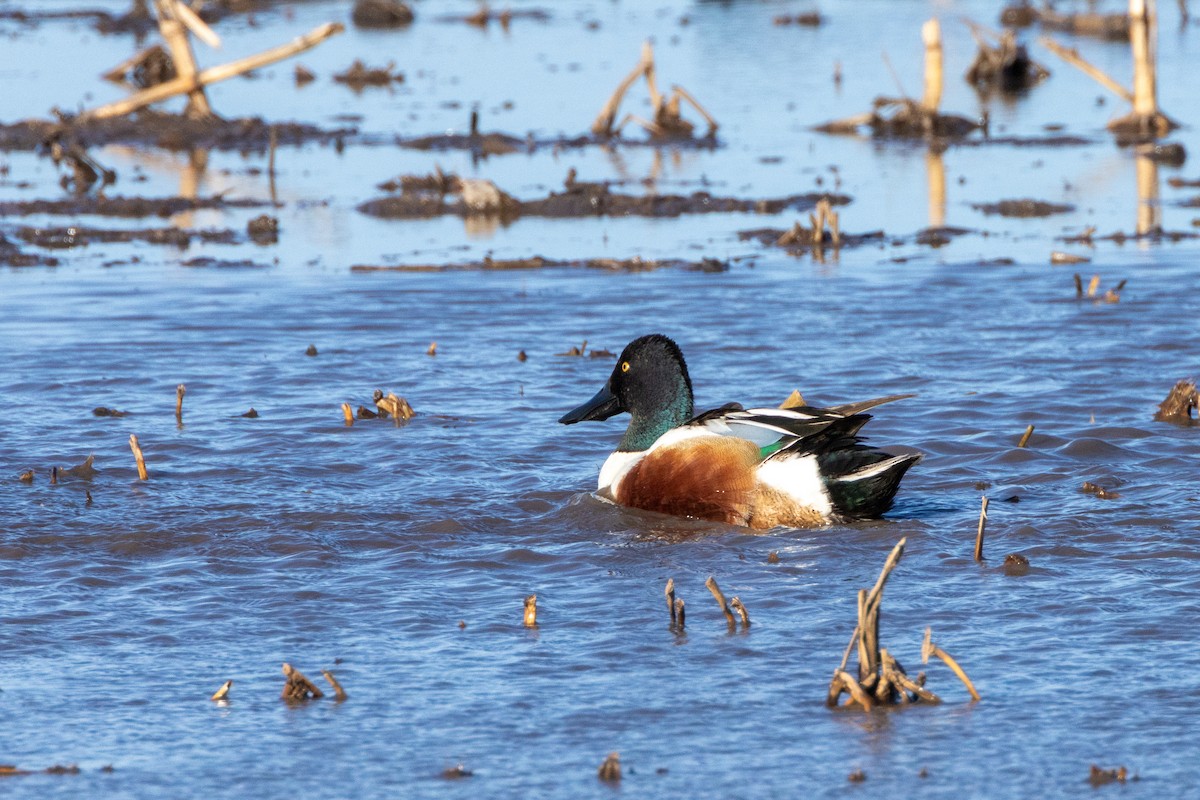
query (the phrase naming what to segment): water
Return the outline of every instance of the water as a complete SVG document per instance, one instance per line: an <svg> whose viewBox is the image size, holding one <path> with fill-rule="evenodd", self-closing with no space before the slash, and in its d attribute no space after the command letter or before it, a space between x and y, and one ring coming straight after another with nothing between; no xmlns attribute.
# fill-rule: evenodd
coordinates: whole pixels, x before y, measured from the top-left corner
<svg viewBox="0 0 1200 800"><path fill-rule="evenodd" d="M845 252L823 265L738 241L739 228L790 225L795 216L718 215L676 220L521 221L489 234L467 234L460 219L386 223L353 211L381 179L438 164L530 197L557 186L570 165L585 179L645 178L656 157L651 149L506 156L484 162L373 145L280 151L279 246L101 244L58 253L61 266L0 272L0 465L0 761L35 770L75 762L82 774L14 777L4 785L13 797L612 796L594 773L607 752L621 752L624 792L646 797L1089 796L1088 765L1127 766L1142 779L1124 790L1143 797L1183 794L1200 781L1189 711L1200 695L1191 623L1200 607L1194 431L1150 419L1175 380L1194 374L1195 243L1096 246L1082 272L1129 282L1117 305L1075 301L1070 268L1046 263L1065 229L1133 230L1133 159L1108 141L1095 88L1042 54L1056 74L1022 103L992 112L1022 136L1053 120L1096 142L1080 149L956 148L947 152L948 223L983 231L936 250L907 244ZM555 4L551 23L515 23L509 35L434 21L468 4L418 5L418 24L398 35L350 31L300 59L324 80L296 91L287 64L211 93L220 110L333 124L336 114L361 114L364 134L462 129L470 103L480 102L486 130L581 132L648 34L659 38L661 82L682 82L723 121L721 150L662 154L660 189L771 197L842 179L844 228L906 236L929 223L924 151L814 135L808 125L866 109L873 94L892 91L881 47L915 93L919 21L939 12L949 33L946 108L970 113L979 103L955 78L970 58L969 37L950 20L960 12L992 24L991 4L822 4L831 22L816 31L772 27L771 16L803 9L770 3ZM620 424L555 425L558 415L595 393L613 362L555 356L583 340L613 350L654 329L676 337L688 358L699 406L779 403L794 387L821 404L910 391L919 397L878 409L870 440L924 451L886 521L761 533L619 509L588 494ZM945 666L924 667L945 705L867 714L827 710L823 695L855 622L855 598L902 536L909 545L884 594L882 642L915 673L924 628L965 666L984 698L975 705ZM110 90L90 77L129 53L130 38L101 38L80 22L5 24L0 74L34 81L45 93L6 98L6 120L44 113L49 100L70 107L83 87L102 103ZM350 272L350 265L458 261L498 255L739 257L728 272L616 274L587 270L422 274ZM342 3L301 3L222 23L223 58L246 54L346 13ZM110 147L98 155L122 172L121 193L175 195L186 158ZM1186 55L1197 34L1162 8L1163 108L1187 115ZM199 191L266 198L261 155L213 153ZM326 78L361 53L410 72L404 89L355 96ZM351 698L290 707L278 700L284 660L312 677L332 668ZM409 425L341 421L340 403L367 404L375 387L403 394L420 413ZM11 153L4 197L57 197L53 167L29 154ZM1077 211L1043 220L985 218L968 204L1022 196L1078 204ZM731 635L703 584L710 574L747 605L754 626ZM670 632L661 590L670 576L688 605L687 634ZM1126 68L1120 46L1081 40L1077 45L1116 75ZM991 497L985 566L971 560L981 494ZM1164 226L1186 230L1194 213L1174 204L1188 193L1164 187ZM180 262L201 255L262 262L264 269L185 268ZM252 210L175 220L188 226L243 228ZM50 466L73 466L94 453L97 475L48 484ZM78 72L28 58L51 44L78 52ZM151 477L138 482L127 439L139 436ZM1029 557L1030 573L1010 577L998 565L1013 551ZM540 627L521 626L521 599L538 594ZM235 681L228 706L206 699L227 678ZM1110 501L1081 492L1084 480L1118 491ZM173 416L176 384L187 384L182 427ZM475 777L452 782L440 772L461 762ZM839 95L828 78L836 57L847 75ZM128 411L123 418L95 418L96 405ZM1027 449L1014 446L1027 424L1037 428ZM163 223L83 219L105 227ZM52 220L3 220L0 230ZM1196 151L1194 130L1174 137ZM138 163L147 181L125 182Z"/></svg>

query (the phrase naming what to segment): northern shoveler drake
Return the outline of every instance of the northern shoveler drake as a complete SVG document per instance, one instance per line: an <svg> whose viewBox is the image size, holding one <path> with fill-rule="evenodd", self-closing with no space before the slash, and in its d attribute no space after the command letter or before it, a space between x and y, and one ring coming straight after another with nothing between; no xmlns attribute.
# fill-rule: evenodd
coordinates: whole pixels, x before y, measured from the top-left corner
<svg viewBox="0 0 1200 800"><path fill-rule="evenodd" d="M625 348L604 387L592 399L561 417L560 424L606 419L626 411L632 418L616 451L609 456L599 474L599 493L619 504L662 513L712 520L760 529L778 526L809 527L840 519L877 517L889 509L904 473L922 457L918 454L893 455L862 443L857 433L871 417L861 411L912 395L898 395L827 408L808 407L744 409L736 402L693 417L693 390L682 352L672 339L657 333L636 339Z"/></svg>

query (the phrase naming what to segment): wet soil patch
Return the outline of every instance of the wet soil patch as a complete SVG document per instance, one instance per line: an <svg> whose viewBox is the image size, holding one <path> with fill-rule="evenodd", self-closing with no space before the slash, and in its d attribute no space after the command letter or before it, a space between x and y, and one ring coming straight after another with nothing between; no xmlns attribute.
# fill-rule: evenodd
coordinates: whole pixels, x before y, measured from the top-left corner
<svg viewBox="0 0 1200 800"><path fill-rule="evenodd" d="M675 269L706 272L723 272L729 269L731 261L709 258L697 260L677 259L645 259L638 257L626 259L598 258L561 260L534 256L529 258L511 259L495 259L487 257L479 261L439 264L369 265L352 265L351 272L432 272L524 270L554 268L582 268L621 272L644 272L662 269Z"/></svg>
<svg viewBox="0 0 1200 800"><path fill-rule="evenodd" d="M241 237L231 229L191 230L172 227L135 229L129 230L96 228L76 226L35 227L23 226L13 231L16 237L27 243L48 249L67 249L86 246L93 243L118 243L141 242L185 248L195 239L207 243L232 244L240 243Z"/></svg>
<svg viewBox="0 0 1200 800"><path fill-rule="evenodd" d="M268 269L270 265L247 259L223 259L205 256L189 259L181 262L181 266L192 268L246 269Z"/></svg>
<svg viewBox="0 0 1200 800"><path fill-rule="evenodd" d="M520 152L532 153L541 150L556 150L579 149L596 146L614 149L621 147L652 147L694 150L715 150L722 145L717 137L661 137L645 139L631 139L616 135L606 136L593 134L545 139L538 139L531 136L521 137L502 132L472 134L439 134L408 138L396 137L387 141L403 147L421 150L441 151L466 150L480 156L499 155ZM377 137L363 137L362 142L366 144L379 144Z"/></svg>
<svg viewBox="0 0 1200 800"><path fill-rule="evenodd" d="M394 71L394 62L384 67L368 67L360 60L356 59L348 69L333 76L334 81L347 86L356 92L360 92L368 87L388 87L395 83L402 83L406 80L403 73Z"/></svg>
<svg viewBox="0 0 1200 800"><path fill-rule="evenodd" d="M130 9L123 13L115 13L98 9L33 10L15 9L0 9L0 20L9 20L30 24L60 20L89 20L101 34L127 34L144 35L158 30L158 26L148 3L133 2L128 3ZM278 5L277 0L209 0L196 9L197 15L204 21L211 24L230 15L264 9L272 5Z"/></svg>
<svg viewBox="0 0 1200 800"><path fill-rule="evenodd" d="M1003 25L1021 28L1039 23L1043 29L1124 42L1128 42L1130 25L1128 14L1120 13L1103 14L1091 12L1068 14L1059 13L1048 5L1043 8L1035 8L1027 2L1018 2L1002 9L1000 21Z"/></svg>
<svg viewBox="0 0 1200 800"><path fill-rule="evenodd" d="M513 20L520 20L533 21L544 23L549 22L552 18L551 13L543 9L534 8L513 10L507 8L500 11L491 10L485 2L476 12L468 15L443 15L435 18L435 21L445 23L464 23L478 27L485 27L496 21L502 28L507 29Z"/></svg>
<svg viewBox="0 0 1200 800"><path fill-rule="evenodd" d="M799 225L790 229L773 228L769 227L743 230L736 232L740 241L755 241L764 246L780 247L793 255L801 255L816 251L848 249L870 244L877 244L886 240L886 234L881 230L859 234L847 233L839 233L838 242L834 242L830 231L823 231L819 241L809 229L802 229Z"/></svg>
<svg viewBox="0 0 1200 800"><path fill-rule="evenodd" d="M50 266L57 266L59 262L56 258L35 254L29 254L24 252L15 244L7 240L4 236L0 234L0 266L15 267Z"/></svg>
<svg viewBox="0 0 1200 800"><path fill-rule="evenodd" d="M410 25L414 20L414 14L409 6L397 0L357 0L352 11L352 21L355 26L361 28L396 28Z"/></svg>
<svg viewBox="0 0 1200 800"><path fill-rule="evenodd" d="M993 203L971 204L973 208L987 215L997 215L1006 217L1029 218L1039 218L1061 213L1066 213L1075 210L1075 206L1070 204L1060 204L1030 199L1016 199L1014 200L1003 200Z"/></svg>
<svg viewBox="0 0 1200 800"><path fill-rule="evenodd" d="M214 116L202 120L145 109L137 113L116 118L78 122L45 120L25 120L9 124L0 124L0 150L30 151L39 149L46 141L59 136L66 136L88 147L113 143L161 147L168 150L213 149L243 152L264 151L269 147L273 130L279 145L298 145L311 142L338 143L357 132L354 128L326 130L312 125L293 122L271 123L260 118L226 119Z"/></svg>
<svg viewBox="0 0 1200 800"><path fill-rule="evenodd" d="M227 199L219 197L201 198L170 197L166 198L82 196L55 200L8 201L0 202L0 216L22 216L36 214L59 215L90 215L120 217L168 217L178 213L203 209L256 208L270 205L264 201L245 199Z"/></svg>
<svg viewBox="0 0 1200 800"><path fill-rule="evenodd" d="M828 199L832 205L847 205L851 199L847 196L812 193L765 199L749 199L714 196L701 190L688 195L650 195L636 196L612 192L606 183L573 183L562 193L551 193L545 198L521 201L504 194L488 184L495 196L494 202L482 206L466 193L448 196L440 190L407 190L398 196L373 199L358 206L359 212L382 218L425 218L444 215L468 216L475 214L488 214L508 219L526 216L561 218L578 218L600 216L676 217L686 214L715 213L778 213L787 209L800 210L813 208L822 199ZM454 176L442 176L442 181L452 181Z"/></svg>

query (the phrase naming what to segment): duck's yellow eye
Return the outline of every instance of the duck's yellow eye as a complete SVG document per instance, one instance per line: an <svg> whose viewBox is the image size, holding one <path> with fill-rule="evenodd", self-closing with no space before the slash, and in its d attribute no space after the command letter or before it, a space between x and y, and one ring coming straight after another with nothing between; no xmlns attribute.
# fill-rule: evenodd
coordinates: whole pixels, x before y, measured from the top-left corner
<svg viewBox="0 0 1200 800"><path fill-rule="evenodd" d="M622 372L628 372L630 368L630 364L626 361L621 363L620 367Z"/></svg>

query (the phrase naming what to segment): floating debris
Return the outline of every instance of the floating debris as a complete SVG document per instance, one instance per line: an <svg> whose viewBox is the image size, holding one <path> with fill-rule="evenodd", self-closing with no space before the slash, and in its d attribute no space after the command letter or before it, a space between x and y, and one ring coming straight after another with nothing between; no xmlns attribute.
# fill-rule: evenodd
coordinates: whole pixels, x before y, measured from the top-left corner
<svg viewBox="0 0 1200 800"><path fill-rule="evenodd" d="M859 768L848 774L848 781L851 783L861 783L866 781L867 777L865 771Z"/></svg>
<svg viewBox="0 0 1200 800"><path fill-rule="evenodd" d="M537 598L536 594L528 595L524 600L524 605L523 624L527 627L537 627Z"/></svg>
<svg viewBox="0 0 1200 800"><path fill-rule="evenodd" d="M186 386L182 384L177 385L176 397L175 416L178 424L182 425L183 407L183 400L186 394Z"/></svg>
<svg viewBox="0 0 1200 800"><path fill-rule="evenodd" d="M304 86L312 82L316 79L316 75L310 70L303 65L297 64L293 70L294 81L297 86Z"/></svg>
<svg viewBox="0 0 1200 800"><path fill-rule="evenodd" d="M348 428L354 424L354 413L349 403L341 403L341 408L343 415L345 424Z"/></svg>
<svg viewBox="0 0 1200 800"><path fill-rule="evenodd" d="M1106 489L1093 482L1083 482L1081 489L1082 492L1093 495L1101 499L1112 499L1119 498L1120 494L1113 490Z"/></svg>
<svg viewBox="0 0 1200 800"><path fill-rule="evenodd" d="M247 232L251 240L260 245L273 244L278 242L279 224L278 218L264 214L256 217L249 221L247 225Z"/></svg>
<svg viewBox="0 0 1200 800"><path fill-rule="evenodd" d="M1191 380L1179 380L1159 406L1154 416L1154 420L1181 423L1191 426L1195 421L1192 412L1200 408L1200 393L1195 382Z"/></svg>
<svg viewBox="0 0 1200 800"><path fill-rule="evenodd" d="M1091 261L1091 258L1086 256L1071 254L1059 251L1053 251L1050 255L1050 264L1070 264L1087 263Z"/></svg>
<svg viewBox="0 0 1200 800"><path fill-rule="evenodd" d="M819 27L825 22L824 18L817 12L807 12L794 15L781 15L774 17L772 21L775 26L787 26L794 25L808 27Z"/></svg>
<svg viewBox="0 0 1200 800"><path fill-rule="evenodd" d="M215 702L226 701L233 683L232 679L225 682L210 698L210 700Z"/></svg>
<svg viewBox="0 0 1200 800"><path fill-rule="evenodd" d="M1031 199L1013 199L990 203L971 204L973 208L987 215L997 215L1007 217L1030 218L1046 217L1055 214L1073 212L1076 206L1069 204L1061 204Z"/></svg>
<svg viewBox="0 0 1200 800"><path fill-rule="evenodd" d="M317 348L314 344L310 344L305 351L305 355L311 357L315 357L319 354Z"/></svg>
<svg viewBox="0 0 1200 800"><path fill-rule="evenodd" d="M359 93L366 87L387 87L394 83L402 83L406 80L402 72L394 72L395 62L389 62L387 66L378 68L367 67L361 60L356 59L348 69L333 76L335 82L344 84Z"/></svg>
<svg viewBox="0 0 1200 800"><path fill-rule="evenodd" d="M583 356L587 348L588 341L585 338L580 346L573 346L564 352L554 354L557 356L570 357L578 357Z"/></svg>
<svg viewBox="0 0 1200 800"><path fill-rule="evenodd" d="M390 392L385 395L381 390L376 390L374 394L374 403L382 413L377 416L391 416L397 424L408 421L415 415L415 411L407 400Z"/></svg>
<svg viewBox="0 0 1200 800"><path fill-rule="evenodd" d="M18 480L24 483L32 483L35 474L33 469L29 469L22 473L18 476Z"/></svg>
<svg viewBox="0 0 1200 800"><path fill-rule="evenodd" d="M444 769L441 773L442 778L450 780L454 780L468 778L473 776L473 772L465 767L461 762L452 767Z"/></svg>
<svg viewBox="0 0 1200 800"><path fill-rule="evenodd" d="M1030 562L1026 556L1016 553L1011 553L1006 556L1002 567L1005 574L1012 576L1019 576L1027 574L1030 568Z"/></svg>
<svg viewBox="0 0 1200 800"><path fill-rule="evenodd" d="M320 689L301 673L286 662L282 666L282 670L287 679L280 698L290 703L303 702L312 699L318 699L324 696Z"/></svg>
<svg viewBox="0 0 1200 800"><path fill-rule="evenodd" d="M241 417L246 418L258 418L260 415L255 408L251 407L248 411L240 415Z"/></svg>
<svg viewBox="0 0 1200 800"><path fill-rule="evenodd" d="M437 354L437 343L432 341L426 352L426 356L435 357Z"/></svg>
<svg viewBox="0 0 1200 800"><path fill-rule="evenodd" d="M528 357L524 349L518 351L517 360L523 363L527 361Z"/></svg>
<svg viewBox="0 0 1200 800"><path fill-rule="evenodd" d="M1125 766L1109 769L1102 768L1095 764L1091 764L1088 781L1093 787L1097 787L1111 783L1125 783L1128 778L1128 772Z"/></svg>
<svg viewBox="0 0 1200 800"><path fill-rule="evenodd" d="M767 558L767 564L777 564L781 562L781 559L777 551L769 551Z"/></svg>
<svg viewBox="0 0 1200 800"><path fill-rule="evenodd" d="M619 752L611 752L600 766L598 772L598 778L603 781L608 782L620 782L622 775Z"/></svg>

